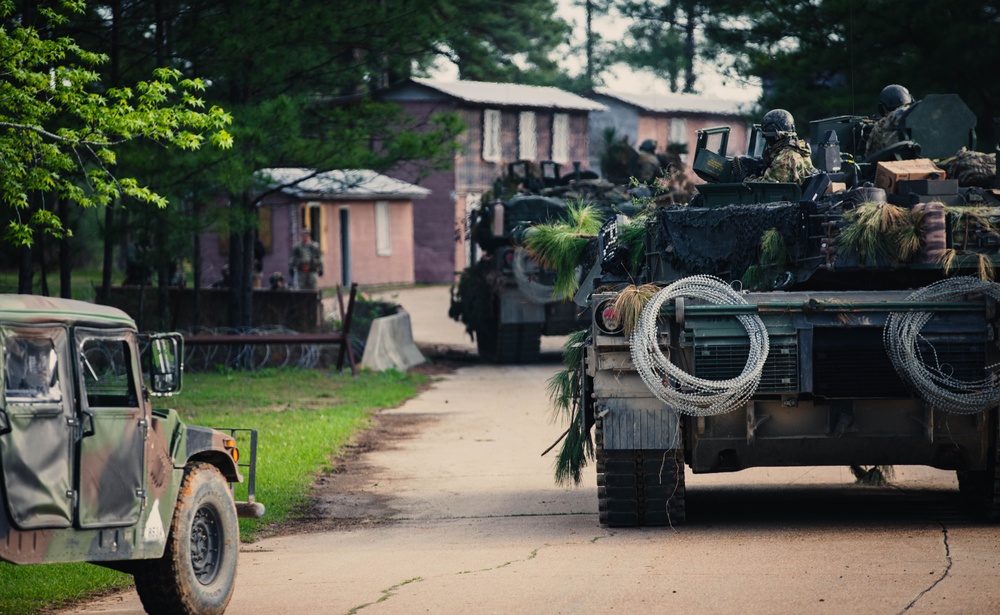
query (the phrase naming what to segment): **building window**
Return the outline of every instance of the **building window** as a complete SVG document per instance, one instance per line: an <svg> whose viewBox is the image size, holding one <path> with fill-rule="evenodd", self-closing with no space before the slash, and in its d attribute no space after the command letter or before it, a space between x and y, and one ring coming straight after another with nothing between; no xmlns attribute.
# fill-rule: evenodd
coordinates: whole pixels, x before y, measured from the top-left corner
<svg viewBox="0 0 1000 615"><path fill-rule="evenodd" d="M552 127L552 160L559 163L564 163L569 162L570 155L569 138L569 115L562 113L553 114Z"/></svg>
<svg viewBox="0 0 1000 615"><path fill-rule="evenodd" d="M500 128L501 120L501 114L499 110L491 109L484 110L483 141L483 145L482 154L483 160L490 162L501 162L501 144L500 140L501 134Z"/></svg>
<svg viewBox="0 0 1000 615"><path fill-rule="evenodd" d="M519 119L519 155L521 160L528 160L532 161L536 159L537 143L536 118L535 113L530 111L520 112Z"/></svg>
<svg viewBox="0 0 1000 615"><path fill-rule="evenodd" d="M375 216L376 254L379 256L391 256L391 250L390 219L388 201L375 201Z"/></svg>

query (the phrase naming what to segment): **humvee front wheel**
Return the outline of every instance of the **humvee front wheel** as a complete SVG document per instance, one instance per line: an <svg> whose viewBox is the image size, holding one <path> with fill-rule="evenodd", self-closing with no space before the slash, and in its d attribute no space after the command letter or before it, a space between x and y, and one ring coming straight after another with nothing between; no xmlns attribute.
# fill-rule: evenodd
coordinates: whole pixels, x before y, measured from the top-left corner
<svg viewBox="0 0 1000 615"><path fill-rule="evenodd" d="M239 534L236 510L226 481L218 469L208 463L195 463L188 466L181 487L164 554L159 560L150 561L139 567L134 574L137 592L147 613L154 615L183 614L222 615L233 593L239 546Z"/></svg>

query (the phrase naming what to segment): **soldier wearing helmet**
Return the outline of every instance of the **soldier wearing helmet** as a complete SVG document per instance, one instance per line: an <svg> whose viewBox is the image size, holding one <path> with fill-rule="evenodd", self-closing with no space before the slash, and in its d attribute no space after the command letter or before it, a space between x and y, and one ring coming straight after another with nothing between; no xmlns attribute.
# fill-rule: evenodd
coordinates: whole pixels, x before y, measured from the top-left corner
<svg viewBox="0 0 1000 615"><path fill-rule="evenodd" d="M657 142L652 139L645 139L640 146L636 163L636 171L634 174L637 179L644 183L649 183L661 175L660 163L655 153Z"/></svg>
<svg viewBox="0 0 1000 615"><path fill-rule="evenodd" d="M878 98L877 108L879 117L868 136L864 154L868 157L897 143L907 139L902 129L903 119L912 108L914 101L907 88L897 84L892 84L883 88Z"/></svg>
<svg viewBox="0 0 1000 615"><path fill-rule="evenodd" d="M293 275L297 274L297 283L299 288L313 290L317 288L317 277L322 277L324 270L323 254L319 244L313 240L310 230L304 228L301 232L301 241L293 247L290 262L290 270Z"/></svg>
<svg viewBox="0 0 1000 615"><path fill-rule="evenodd" d="M764 171L760 177L753 178L749 181L780 182L790 182L801 183L816 171L811 162L811 151L808 144L797 136L793 117L787 110L775 109L764 114L761 124L761 132L765 139L767 146L763 153Z"/></svg>

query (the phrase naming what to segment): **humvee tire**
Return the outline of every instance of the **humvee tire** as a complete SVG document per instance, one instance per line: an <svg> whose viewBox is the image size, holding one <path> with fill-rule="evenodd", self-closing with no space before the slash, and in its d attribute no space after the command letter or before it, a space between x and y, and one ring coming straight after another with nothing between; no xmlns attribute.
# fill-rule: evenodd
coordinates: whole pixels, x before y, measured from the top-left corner
<svg viewBox="0 0 1000 615"><path fill-rule="evenodd" d="M204 463L192 463L186 468L164 553L161 559L140 564L134 575L137 592L147 613L154 615L222 615L233 593L239 547L239 533L236 509L226 481L217 467Z"/></svg>
<svg viewBox="0 0 1000 615"><path fill-rule="evenodd" d="M597 473L599 522L605 527L674 526L686 521L684 470L682 450L604 450L603 420L597 417L595 427L595 450Z"/></svg>

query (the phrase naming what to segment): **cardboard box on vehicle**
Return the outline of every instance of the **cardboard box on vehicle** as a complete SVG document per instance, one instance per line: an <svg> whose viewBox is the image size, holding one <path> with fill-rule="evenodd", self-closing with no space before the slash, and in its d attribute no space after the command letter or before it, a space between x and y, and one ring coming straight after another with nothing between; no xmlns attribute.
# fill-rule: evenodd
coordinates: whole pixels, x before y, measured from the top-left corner
<svg viewBox="0 0 1000 615"><path fill-rule="evenodd" d="M935 165L929 158L911 160L878 162L876 167L875 178L875 186L885 190L887 194L895 193L899 182L913 180L937 180L946 178L946 172Z"/></svg>

